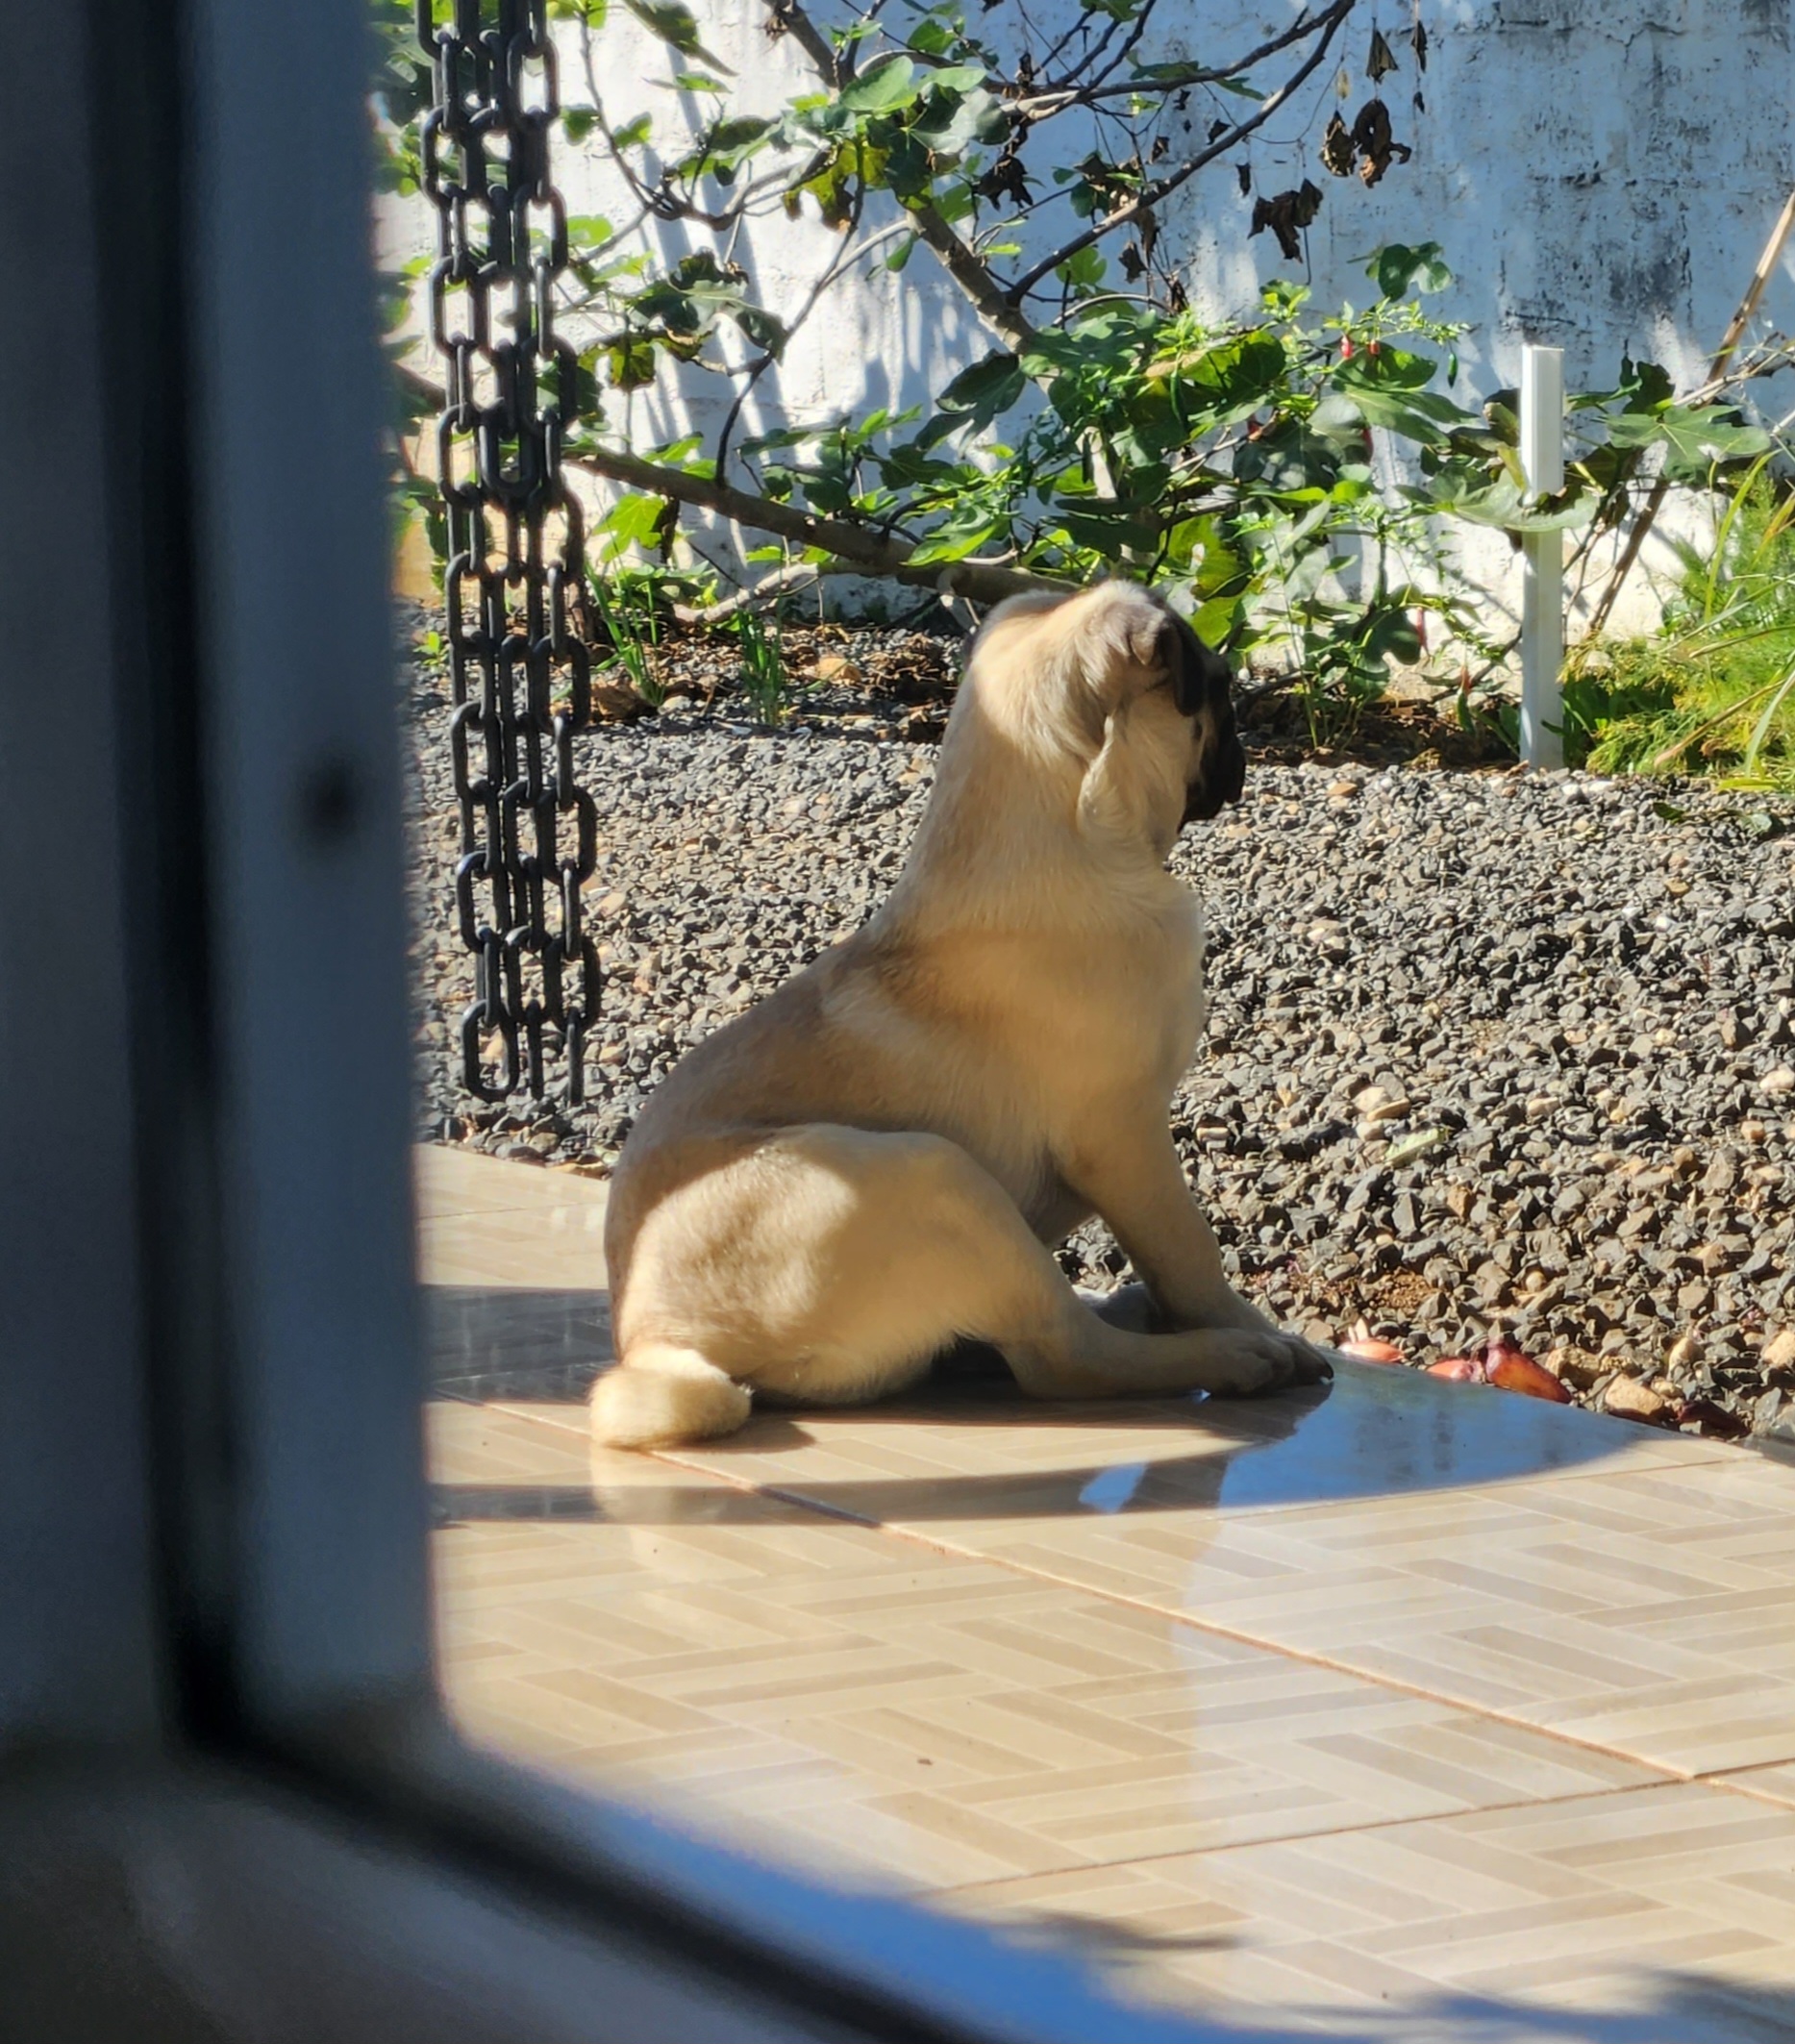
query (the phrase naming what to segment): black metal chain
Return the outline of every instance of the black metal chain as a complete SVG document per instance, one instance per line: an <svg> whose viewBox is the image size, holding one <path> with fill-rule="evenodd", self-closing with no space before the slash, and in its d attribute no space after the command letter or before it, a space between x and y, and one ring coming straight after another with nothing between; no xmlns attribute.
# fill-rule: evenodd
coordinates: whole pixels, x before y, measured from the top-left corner
<svg viewBox="0 0 1795 2044"><path fill-rule="evenodd" d="M418 42L434 63L435 102L421 128L422 187L437 212L437 258L427 282L430 335L446 366L446 405L437 422L438 471L449 529L445 602L454 706L450 734L462 839L455 882L461 937L477 956L477 998L461 1018L462 1083L482 1100L500 1100L524 1082L540 1098L550 1056L564 1057L569 1100L583 1099L586 1034L600 999L597 949L582 924L581 887L596 866L596 806L575 778L575 740L591 723L590 656L583 593L584 521L560 471L562 436L578 415L578 359L555 332L554 285L567 263L566 209L549 175L549 136L558 110L556 59L542 0L449 0L440 25L441 0L416 0Z"/></svg>

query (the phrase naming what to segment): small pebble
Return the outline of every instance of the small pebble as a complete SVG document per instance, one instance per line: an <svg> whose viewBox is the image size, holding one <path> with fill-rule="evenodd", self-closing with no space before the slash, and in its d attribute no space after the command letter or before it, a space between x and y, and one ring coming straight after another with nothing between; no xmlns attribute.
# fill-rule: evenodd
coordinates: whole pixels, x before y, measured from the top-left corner
<svg viewBox="0 0 1795 2044"><path fill-rule="evenodd" d="M1669 1408L1669 1399L1656 1387L1625 1376L1618 1376L1609 1383L1604 1397L1604 1408L1613 1415L1654 1424L1665 1416Z"/></svg>

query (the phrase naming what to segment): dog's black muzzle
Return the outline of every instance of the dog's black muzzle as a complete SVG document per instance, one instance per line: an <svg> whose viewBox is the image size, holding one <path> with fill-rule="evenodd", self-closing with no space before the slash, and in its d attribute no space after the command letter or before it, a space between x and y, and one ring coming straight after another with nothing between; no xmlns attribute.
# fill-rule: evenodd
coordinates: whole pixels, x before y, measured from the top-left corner
<svg viewBox="0 0 1795 2044"><path fill-rule="evenodd" d="M1188 785L1182 824L1212 819L1224 807L1239 802L1244 790L1246 761L1243 748L1231 722L1210 748L1199 778Z"/></svg>
<svg viewBox="0 0 1795 2044"><path fill-rule="evenodd" d="M1233 676L1226 661L1204 642L1184 620L1169 612L1162 641L1171 675L1175 703L1184 715L1209 722L1212 734L1197 779L1189 784L1181 825L1213 818L1223 807L1239 801L1244 790L1245 758L1236 731L1232 705Z"/></svg>

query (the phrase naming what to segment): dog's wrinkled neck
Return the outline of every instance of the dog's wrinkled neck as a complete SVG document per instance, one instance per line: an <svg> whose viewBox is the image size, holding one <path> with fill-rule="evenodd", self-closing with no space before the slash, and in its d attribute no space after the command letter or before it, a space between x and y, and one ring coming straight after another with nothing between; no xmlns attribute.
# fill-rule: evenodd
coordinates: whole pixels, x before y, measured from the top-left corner
<svg viewBox="0 0 1795 2044"><path fill-rule="evenodd" d="M908 859L886 906L890 914L903 915L925 905L929 920L1030 921L1043 897L1060 886L1081 774L1080 759L1026 726L1020 731L963 683L939 753L934 788Z"/></svg>

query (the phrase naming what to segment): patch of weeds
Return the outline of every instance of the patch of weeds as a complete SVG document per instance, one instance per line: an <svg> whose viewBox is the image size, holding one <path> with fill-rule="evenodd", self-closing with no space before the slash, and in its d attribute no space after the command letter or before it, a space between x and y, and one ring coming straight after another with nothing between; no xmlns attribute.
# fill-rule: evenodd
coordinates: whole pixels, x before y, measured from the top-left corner
<svg viewBox="0 0 1795 2044"><path fill-rule="evenodd" d="M767 620L750 608L737 613L735 629L740 663L738 681L741 691L759 723L772 725L782 722L787 712L790 683L785 661L777 619Z"/></svg>
<svg viewBox="0 0 1795 2044"><path fill-rule="evenodd" d="M1708 546L1680 542L1678 582L1661 636L1578 649L1571 657L1565 680L1566 751L1569 760L1602 772L1697 773L1740 789L1795 791L1795 491L1757 462L1733 496Z"/></svg>
<svg viewBox="0 0 1795 2044"><path fill-rule="evenodd" d="M1676 678L1665 642L1640 639L1573 649L1568 658L1562 686L1566 763L1611 771L1634 771L1633 752L1659 749L1673 738L1667 725L1677 714Z"/></svg>
<svg viewBox="0 0 1795 2044"><path fill-rule="evenodd" d="M654 578L622 573L602 577L593 573L589 585L592 607L611 647L610 664L620 667L637 695L652 708L659 708L664 692L653 670L652 656L661 642L661 614Z"/></svg>
<svg viewBox="0 0 1795 2044"><path fill-rule="evenodd" d="M1479 689L1467 671L1460 685L1453 693L1453 710L1460 734L1475 743L1481 742L1509 760L1519 757L1519 704L1486 685ZM1571 696L1568 680L1565 688L1567 705Z"/></svg>

